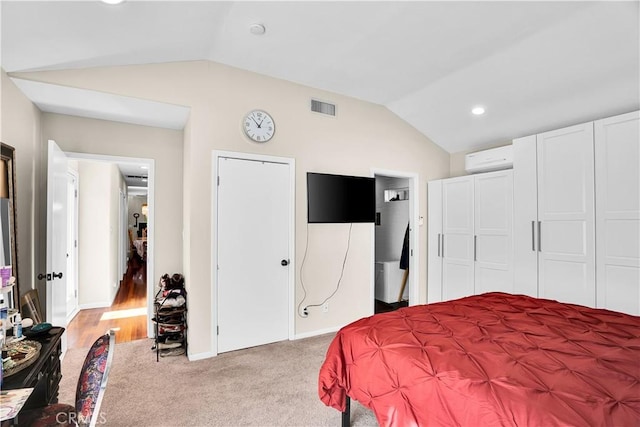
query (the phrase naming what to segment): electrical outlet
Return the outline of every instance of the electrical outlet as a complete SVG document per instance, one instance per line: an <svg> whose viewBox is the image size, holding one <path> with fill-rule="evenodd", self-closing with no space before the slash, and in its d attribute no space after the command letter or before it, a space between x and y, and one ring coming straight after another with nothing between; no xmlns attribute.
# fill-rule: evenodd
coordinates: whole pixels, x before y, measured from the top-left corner
<svg viewBox="0 0 640 427"><path fill-rule="evenodd" d="M330 303L326 302L322 305L322 311L325 313L329 312L329 304Z"/></svg>

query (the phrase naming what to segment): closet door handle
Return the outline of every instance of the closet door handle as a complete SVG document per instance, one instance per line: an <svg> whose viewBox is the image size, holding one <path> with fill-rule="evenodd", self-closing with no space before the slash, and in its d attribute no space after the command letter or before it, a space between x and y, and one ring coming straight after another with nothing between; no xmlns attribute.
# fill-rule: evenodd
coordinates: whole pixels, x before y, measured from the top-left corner
<svg viewBox="0 0 640 427"><path fill-rule="evenodd" d="M474 262L477 261L477 235L474 235L473 251L474 255Z"/></svg>
<svg viewBox="0 0 640 427"><path fill-rule="evenodd" d="M441 257L441 235L442 234L438 233L437 237L438 243L437 241L438 247L438 257Z"/></svg>
<svg viewBox="0 0 640 427"><path fill-rule="evenodd" d="M541 221L538 221L538 251L541 252Z"/></svg>
<svg viewBox="0 0 640 427"><path fill-rule="evenodd" d="M531 221L531 237L532 247L532 251L536 252L535 243L535 221Z"/></svg>
<svg viewBox="0 0 640 427"><path fill-rule="evenodd" d="M441 247L442 258L444 258L445 254L445 245L444 234L442 234L442 243Z"/></svg>

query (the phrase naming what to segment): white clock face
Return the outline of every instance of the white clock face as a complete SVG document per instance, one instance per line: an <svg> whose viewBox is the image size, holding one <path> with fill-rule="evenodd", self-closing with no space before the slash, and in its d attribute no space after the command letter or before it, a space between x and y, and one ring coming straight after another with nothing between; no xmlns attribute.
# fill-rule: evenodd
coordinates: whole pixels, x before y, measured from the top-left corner
<svg viewBox="0 0 640 427"><path fill-rule="evenodd" d="M243 122L243 130L248 137L254 141L259 142L267 142L272 138L275 132L275 124L270 115L263 111L259 110L255 110L247 114Z"/></svg>

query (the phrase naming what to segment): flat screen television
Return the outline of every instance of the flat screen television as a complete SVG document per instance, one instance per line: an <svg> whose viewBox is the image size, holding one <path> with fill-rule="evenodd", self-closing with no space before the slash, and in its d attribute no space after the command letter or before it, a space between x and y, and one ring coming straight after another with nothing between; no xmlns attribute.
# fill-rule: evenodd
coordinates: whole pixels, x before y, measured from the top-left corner
<svg viewBox="0 0 640 427"><path fill-rule="evenodd" d="M375 222L375 179L371 177L347 176L307 172L308 223L358 223Z"/></svg>

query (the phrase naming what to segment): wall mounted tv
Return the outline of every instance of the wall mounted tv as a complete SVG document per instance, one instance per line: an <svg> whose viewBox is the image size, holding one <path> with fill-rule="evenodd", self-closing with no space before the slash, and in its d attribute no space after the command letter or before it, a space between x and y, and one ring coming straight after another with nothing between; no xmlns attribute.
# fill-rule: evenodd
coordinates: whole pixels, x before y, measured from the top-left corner
<svg viewBox="0 0 640 427"><path fill-rule="evenodd" d="M352 223L375 222L375 179L370 177L348 176L307 172L308 223Z"/></svg>

